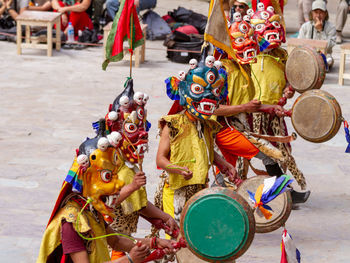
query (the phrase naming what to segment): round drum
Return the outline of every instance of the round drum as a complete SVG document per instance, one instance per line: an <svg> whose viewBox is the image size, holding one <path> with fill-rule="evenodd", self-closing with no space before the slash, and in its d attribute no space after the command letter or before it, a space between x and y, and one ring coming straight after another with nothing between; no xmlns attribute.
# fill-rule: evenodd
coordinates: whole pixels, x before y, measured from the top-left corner
<svg viewBox="0 0 350 263"><path fill-rule="evenodd" d="M205 189L197 193L187 202L181 215L180 227L182 236L186 239L189 250L197 256L207 262L226 262L234 260L243 254L249 247L253 239L255 232L255 223L252 210L247 202L238 194L229 188L217 187Z"/></svg>
<svg viewBox="0 0 350 263"><path fill-rule="evenodd" d="M333 138L340 128L342 121L342 115L340 106L334 97L330 94L322 90L310 90L298 97L293 106L291 118L293 126L297 133L306 140L317 143L325 142Z"/></svg>
<svg viewBox="0 0 350 263"><path fill-rule="evenodd" d="M271 219L267 219L261 215L255 210L254 214L256 225L256 233L264 233L271 232L283 226L289 217L292 207L292 202L290 192L285 192L280 195L270 202L268 204L273 210ZM248 191L255 193L257 189L260 185L264 183L264 179L269 178L269 176L262 175L264 176L257 176L251 177L245 180L239 187L237 191L240 195L246 199L253 209L254 205L251 200L250 202Z"/></svg>
<svg viewBox="0 0 350 263"><path fill-rule="evenodd" d="M325 64L321 55L313 48L309 46L301 46L294 48L288 57L286 64L286 77L288 81L297 92L302 93L308 90L315 89L319 89L322 85L324 81L326 72Z"/></svg>

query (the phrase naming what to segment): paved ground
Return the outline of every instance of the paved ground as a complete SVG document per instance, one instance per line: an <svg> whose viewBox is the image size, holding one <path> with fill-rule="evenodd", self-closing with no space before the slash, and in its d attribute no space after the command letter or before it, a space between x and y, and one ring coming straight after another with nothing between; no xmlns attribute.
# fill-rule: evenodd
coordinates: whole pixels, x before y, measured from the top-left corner
<svg viewBox="0 0 350 263"><path fill-rule="evenodd" d="M94 136L90 124L106 113L108 106L120 92L129 71L128 62L112 63L106 72L101 70L102 56L102 48L91 48L81 51L62 50L49 59L44 51L24 50L22 56L16 56L16 46L12 43L0 42L0 114L1 118L0 135L0 168L2 172L0 176L0 262L34 262L37 255L42 234L62 182L74 157L75 149L88 136ZM303 262L319 263L324 262L348 263L350 256L350 196L348 192L350 181L350 155L343 153L346 148L343 129L332 140L322 144L312 144L300 138L294 143L294 154L299 165L306 175L309 187L313 191L310 200L298 210L293 211L286 225L302 254ZM166 113L171 103L165 94L163 80L188 66L172 63L166 59L166 53L163 49L161 41L152 42L148 41L147 46L146 63L133 71L136 90L141 90L151 95L148 108L149 119L153 126L150 133L150 151L146 158L144 168L148 175L148 193L152 200L159 172L155 169L155 154L157 147L157 120L161 115ZM269 234L257 234L250 249L237 262L244 263L279 262L281 229ZM339 57L339 47L335 47L335 66L333 71L329 74L322 89L329 91L336 97L342 108L344 117L350 119L350 108L348 101L350 94L350 81L346 81L343 87L337 85ZM291 32L295 27L296 13L295 0L289 2L286 9L287 25ZM181 5L203 13L206 12L208 2L189 0ZM163 0L158 2L157 12L161 14L178 6L179 1ZM334 0L327 5L331 7L331 20L334 20L336 1ZM143 235L149 226L145 223L141 223L138 235ZM349 33L349 23L345 31Z"/></svg>

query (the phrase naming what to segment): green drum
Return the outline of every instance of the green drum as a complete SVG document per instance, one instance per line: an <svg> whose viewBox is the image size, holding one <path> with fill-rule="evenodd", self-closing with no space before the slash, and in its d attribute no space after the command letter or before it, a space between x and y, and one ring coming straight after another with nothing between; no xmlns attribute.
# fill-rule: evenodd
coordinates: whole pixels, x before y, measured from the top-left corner
<svg viewBox="0 0 350 263"><path fill-rule="evenodd" d="M187 202L181 215L181 234L185 239L190 250L197 256L207 262L225 262L234 260L243 254L249 247L253 239L255 232L255 222L253 212L248 203L241 196L231 189L219 187L205 189L197 193Z"/></svg>

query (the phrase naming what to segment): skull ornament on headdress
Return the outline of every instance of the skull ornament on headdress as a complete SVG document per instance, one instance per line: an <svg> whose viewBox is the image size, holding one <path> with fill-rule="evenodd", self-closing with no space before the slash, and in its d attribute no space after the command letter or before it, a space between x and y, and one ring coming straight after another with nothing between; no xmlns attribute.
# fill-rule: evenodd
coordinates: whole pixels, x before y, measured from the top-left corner
<svg viewBox="0 0 350 263"><path fill-rule="evenodd" d="M229 29L231 39L232 43L232 47L235 51L237 60L241 64L247 64L253 62L255 62L258 51L258 44L256 38L254 34L254 30L250 24L246 21L239 20L241 21L236 21L232 23Z"/></svg>
<svg viewBox="0 0 350 263"><path fill-rule="evenodd" d="M262 37L271 44L267 48L268 50L276 48L280 46L282 42L285 42L285 34L284 27L280 24L281 20L280 15L276 14L272 6L270 6L265 9L262 3L258 4L262 4L262 8L258 9L251 18L251 23L255 29L255 33L258 37Z"/></svg>
<svg viewBox="0 0 350 263"><path fill-rule="evenodd" d="M124 183L124 182L118 179L118 173L122 163L119 157L118 152L114 147L108 146L100 150L100 141L104 145L108 138L97 136L96 138L88 139L80 145L77 155L78 155L74 161L65 181L72 185L72 190L81 194L83 197L92 199L92 204L95 209L106 217L115 217L114 210L114 206L116 205L120 190Z"/></svg>
<svg viewBox="0 0 350 263"><path fill-rule="evenodd" d="M133 86L133 79L128 79L125 84L125 89L114 101L112 105L110 105L109 112L106 116L107 130L111 134L107 136L111 144L118 145L114 147L119 147L122 152L125 159L132 164L142 162L145 152L148 148L148 132L147 134L148 125L146 118L146 113L145 106L149 98L147 94L140 92L134 93ZM113 114L113 119L109 116L114 112L118 115L116 119ZM118 136L115 134L113 135L114 132L119 132Z"/></svg>
<svg viewBox="0 0 350 263"><path fill-rule="evenodd" d="M214 60L211 67L204 65L204 61L200 63L197 67L188 71L184 80L182 80L175 78L169 78L165 81L167 85L167 95L173 100L179 100L179 104L185 108L189 113L199 119L207 119L212 115L218 104L224 84L224 78L219 73L217 69L214 65L215 59ZM210 62L212 60L212 56L207 56L209 57Z"/></svg>

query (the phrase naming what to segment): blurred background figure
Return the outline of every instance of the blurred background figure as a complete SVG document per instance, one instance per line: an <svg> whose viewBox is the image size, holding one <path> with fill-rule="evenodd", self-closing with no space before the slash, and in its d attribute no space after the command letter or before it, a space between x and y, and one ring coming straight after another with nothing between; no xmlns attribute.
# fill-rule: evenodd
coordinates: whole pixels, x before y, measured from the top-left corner
<svg viewBox="0 0 350 263"><path fill-rule="evenodd" d="M137 9L138 14L140 11L150 9L155 7L157 2L156 0L135 0L134 3ZM106 6L107 12L111 19L114 20L114 18L119 9L120 3L118 0L107 0L106 2Z"/></svg>
<svg viewBox="0 0 350 263"><path fill-rule="evenodd" d="M326 3L322 0L317 0L312 3L312 10L310 13L309 21L303 24L300 29L298 38L303 39L326 40L328 41L327 50L326 60L327 62L328 70L333 66L334 60L332 56L332 49L336 42L336 29L334 25L328 21L328 12L326 7Z"/></svg>
<svg viewBox="0 0 350 263"><path fill-rule="evenodd" d="M298 10L299 26L303 26L301 25L309 21L309 14L312 8L312 4L313 0L298 0Z"/></svg>
<svg viewBox="0 0 350 263"><path fill-rule="evenodd" d="M342 31L346 22L347 18L347 15L350 10L349 3L350 5L350 1L348 0L338 0L337 12L336 21L336 42L337 44L341 44L343 40L342 39Z"/></svg>
<svg viewBox="0 0 350 263"><path fill-rule="evenodd" d="M251 2L250 0L230 0L230 6L232 10L232 13L239 12L242 16L242 17L247 14L247 10L250 8Z"/></svg>

